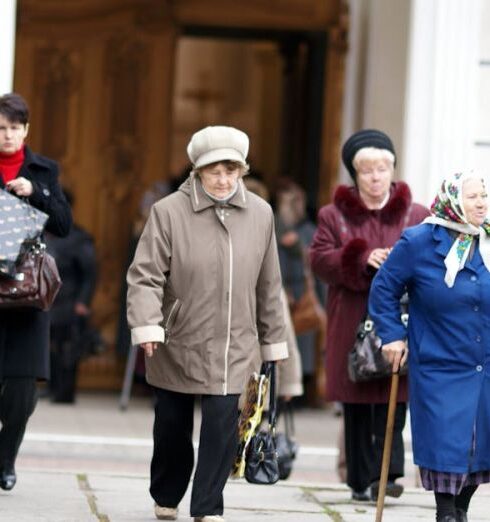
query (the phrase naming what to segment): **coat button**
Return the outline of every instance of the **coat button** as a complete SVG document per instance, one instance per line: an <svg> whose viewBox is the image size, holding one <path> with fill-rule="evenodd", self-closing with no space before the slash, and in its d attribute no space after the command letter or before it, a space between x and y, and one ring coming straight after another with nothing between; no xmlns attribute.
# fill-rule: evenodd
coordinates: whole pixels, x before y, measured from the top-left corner
<svg viewBox="0 0 490 522"><path fill-rule="evenodd" d="M46 188L44 189L42 190L44 191L42 191L45 196L48 197L50 195L50 191Z"/></svg>
<svg viewBox="0 0 490 522"><path fill-rule="evenodd" d="M481 365L477 365L476 367L476 371L479 372L480 372L484 369L483 368Z"/></svg>
<svg viewBox="0 0 490 522"><path fill-rule="evenodd" d="M472 281L476 281L477 279L478 278L474 275L472 276L471 276L470 280Z"/></svg>
<svg viewBox="0 0 490 522"><path fill-rule="evenodd" d="M473 308L473 309L475 312L479 311L479 306L477 305L476 304Z"/></svg>
<svg viewBox="0 0 490 522"><path fill-rule="evenodd" d="M476 342L481 342L481 337L479 336L476 337Z"/></svg>

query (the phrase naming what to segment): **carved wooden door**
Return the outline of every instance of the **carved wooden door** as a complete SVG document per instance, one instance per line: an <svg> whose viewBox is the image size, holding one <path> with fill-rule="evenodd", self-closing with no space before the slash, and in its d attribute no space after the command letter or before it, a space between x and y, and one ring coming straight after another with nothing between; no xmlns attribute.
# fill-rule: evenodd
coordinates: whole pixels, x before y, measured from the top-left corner
<svg viewBox="0 0 490 522"><path fill-rule="evenodd" d="M115 355L113 348L120 310L120 292L133 220L142 193L152 182L168 177L173 65L175 32L164 9L155 10L155 2L122 2L118 0L92 1L23 0L19 2L15 89L29 101L31 112L31 124L28 142L33 149L60 162L62 172L61 183L75 195L74 219L92 234L96 243L99 272L97 289L93 305L93 318L111 347L107 353L84 363L81 372L81 385L114 388L120 387L122 364Z"/></svg>

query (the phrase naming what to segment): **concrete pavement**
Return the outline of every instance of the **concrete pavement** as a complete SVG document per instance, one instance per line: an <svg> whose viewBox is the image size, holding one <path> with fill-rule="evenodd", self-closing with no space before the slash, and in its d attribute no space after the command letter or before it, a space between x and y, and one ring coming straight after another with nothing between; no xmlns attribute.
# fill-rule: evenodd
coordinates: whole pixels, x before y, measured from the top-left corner
<svg viewBox="0 0 490 522"><path fill-rule="evenodd" d="M68 471L53 471L20 469L18 474L19 482L12 492L0 492L0 520L12 522L149 522L155 519L152 512L152 504L148 494L148 475L113 473L76 473ZM281 482L273 486L255 486L240 480L229 482L225 489L226 521L231 522L296 522L301 521L374 522L376 509L375 503L352 503L346 486L331 484L315 485L290 482ZM434 520L433 496L418 488L410 488L398 499L387 499L385 507L383 520L387 522L417 522ZM482 522L490 520L490 489L485 486L478 491L472 502L469 518L472 522ZM188 512L189 491L182 502L178 521L190 520Z"/></svg>
<svg viewBox="0 0 490 522"><path fill-rule="evenodd" d="M149 398L139 398L132 401L128 411L122 412L118 409L116 396L83 394L75 406L54 405L42 399L31 421L17 463L18 483L12 492L0 491L0 521L15 522L141 522L155 520L148 491L148 470L151 453L151 434L152 412ZM329 410L302 410L296 415L297 437L301 449L291 478L272 486L255 486L240 480L229 480L225 490L225 517L228 522L268 521L273 522L311 521L360 522L375 521L375 503L351 503L349 490L338 482L335 466L337 437L340 420ZM417 487L415 469L407 459L407 475L403 480L406 490L400 499L387 499L383 520L387 522L431 521L435 519L433 496ZM486 485L478 490L472 502L469 515L471 522L490 521L490 487ZM189 491L181 504L179 521L189 520ZM410 436L407 432L407 454L410 455ZM196 411L196 423L200 416Z"/></svg>

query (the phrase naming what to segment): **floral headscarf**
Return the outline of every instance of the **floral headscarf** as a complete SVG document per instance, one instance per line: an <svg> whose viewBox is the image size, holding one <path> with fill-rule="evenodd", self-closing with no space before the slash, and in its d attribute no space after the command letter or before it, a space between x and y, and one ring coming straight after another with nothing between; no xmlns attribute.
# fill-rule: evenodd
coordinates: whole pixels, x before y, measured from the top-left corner
<svg viewBox="0 0 490 522"><path fill-rule="evenodd" d="M462 197L462 185L467 179L480 178L484 181L482 176L473 171L459 173L450 178L444 180L434 201L431 206L431 216L425 219L423 223L433 223L458 232L460 232L445 259L446 272L445 281L448 287L453 287L457 274L464 266L469 254L473 240L478 236L480 240L480 252L486 267L490 272L490 221L486 220L480 227L470 224L465 216Z"/></svg>

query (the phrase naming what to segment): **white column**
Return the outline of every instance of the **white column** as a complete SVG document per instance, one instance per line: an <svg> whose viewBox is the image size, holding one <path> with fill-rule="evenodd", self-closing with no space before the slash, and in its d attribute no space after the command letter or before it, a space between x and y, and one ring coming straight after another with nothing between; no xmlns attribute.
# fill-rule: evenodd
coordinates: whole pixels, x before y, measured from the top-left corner
<svg viewBox="0 0 490 522"><path fill-rule="evenodd" d="M401 148L403 141L404 104L406 91L407 58L409 34L408 23L410 12L410 0L371 0L369 18L366 61L365 66L364 101L364 109L362 127L379 129L387 133L393 141L397 153L398 167L403 156ZM397 169L397 178L401 174Z"/></svg>
<svg viewBox="0 0 490 522"><path fill-rule="evenodd" d="M410 184L415 199L427 205L431 202L443 177L462 169L471 167L474 160L472 142L474 138L477 94L479 19L481 8L480 0L412 0L406 99L402 174L405 180Z"/></svg>
<svg viewBox="0 0 490 522"><path fill-rule="evenodd" d="M349 50L346 62L346 74L344 96L342 143L354 132L364 128L377 128L387 133L394 142L399 167L403 154L403 128L408 46L408 24L411 0L350 0ZM344 182L351 179L342 165L339 172L339 181ZM397 178L401 176L397 167Z"/></svg>
<svg viewBox="0 0 490 522"><path fill-rule="evenodd" d="M343 114L341 144L354 132L362 128L363 111L362 110L362 96L364 79L362 75L364 68L366 40L367 20L367 7L366 0L349 0L349 35L348 52L346 57L345 72L345 82L343 104ZM351 183L350 176L340 160L338 180L342 183Z"/></svg>
<svg viewBox="0 0 490 522"><path fill-rule="evenodd" d="M14 69L15 38L16 32L15 28L16 22L16 0L0 0L0 95L11 92L13 87Z"/></svg>

